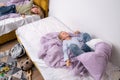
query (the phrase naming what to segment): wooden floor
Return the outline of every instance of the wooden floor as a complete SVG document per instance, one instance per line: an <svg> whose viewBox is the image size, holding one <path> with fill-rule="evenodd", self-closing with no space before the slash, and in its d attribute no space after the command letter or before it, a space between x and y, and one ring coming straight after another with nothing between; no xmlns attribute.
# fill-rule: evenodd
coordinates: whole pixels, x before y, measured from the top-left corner
<svg viewBox="0 0 120 80"><path fill-rule="evenodd" d="M10 49L17 43L19 42L17 40L13 40L11 41L6 43L2 45L0 45L0 52L4 52L5 50L9 50ZM34 67L33 70L32 76L32 80L44 80L39 71Z"/></svg>

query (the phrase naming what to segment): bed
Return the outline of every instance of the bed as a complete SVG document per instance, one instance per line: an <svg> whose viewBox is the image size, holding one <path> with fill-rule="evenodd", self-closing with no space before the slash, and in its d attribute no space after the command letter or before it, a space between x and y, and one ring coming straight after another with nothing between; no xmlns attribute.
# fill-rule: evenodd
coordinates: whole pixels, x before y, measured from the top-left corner
<svg viewBox="0 0 120 80"><path fill-rule="evenodd" d="M40 49L39 46L40 48L40 38L47 33L49 33L55 31L64 31L62 30L72 32L72 30L56 18L52 17L48 17L42 20L39 20L35 22L31 23L27 25L25 25L17 29L16 32L17 38L20 43L22 43L25 48L27 52L27 54L33 62L42 75L44 79L45 80L94 80L90 75L86 76L74 76L74 74L70 71L65 69L57 68L58 69L52 68L50 67L46 65L46 64L43 60L38 58L38 53ZM107 74L104 74L102 77L102 80L110 80L111 75ZM108 73L109 70L109 73L113 73L110 68L107 68L106 73ZM107 65L110 66L110 64ZM32 36L29 36L30 35Z"/></svg>
<svg viewBox="0 0 120 80"><path fill-rule="evenodd" d="M41 18L37 15L32 15L28 16L28 15L24 18L20 17L12 18L5 19L0 21L0 44L4 43L5 42L11 38L12 39L13 38L14 40L15 36L14 31L19 27L26 24L39 20ZM5 35L9 33L11 35ZM10 38L9 39L9 37L10 37Z"/></svg>
<svg viewBox="0 0 120 80"><path fill-rule="evenodd" d="M9 15L5 16L7 15L0 17L0 44L2 44L8 41L12 40L16 38L15 34L15 30L19 27L28 23L31 23L32 22L40 19L40 17L36 15L28 16L24 17L26 18L18 17L20 15L14 14L11 16ZM48 0L43 0L45 1L41 0L33 0L34 4L40 6L45 13L45 18L47 16L48 12ZM15 1L17 0L6 0L7 5L14 4L21 4L26 3L29 1L27 0L22 0L25 2L23 2L20 0ZM15 18L10 18L12 17L17 17ZM3 1L4 3L6 2L4 1ZM20 1L20 3L17 2ZM2 19L4 20L1 20Z"/></svg>

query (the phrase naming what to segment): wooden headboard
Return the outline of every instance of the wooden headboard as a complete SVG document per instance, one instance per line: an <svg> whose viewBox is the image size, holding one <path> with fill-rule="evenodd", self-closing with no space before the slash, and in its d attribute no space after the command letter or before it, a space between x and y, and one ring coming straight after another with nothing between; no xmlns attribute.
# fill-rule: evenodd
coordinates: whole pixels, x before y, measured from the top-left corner
<svg viewBox="0 0 120 80"><path fill-rule="evenodd" d="M47 0L33 0L34 4L41 7L43 9L45 13L45 17L49 16L48 15L48 11L49 1Z"/></svg>

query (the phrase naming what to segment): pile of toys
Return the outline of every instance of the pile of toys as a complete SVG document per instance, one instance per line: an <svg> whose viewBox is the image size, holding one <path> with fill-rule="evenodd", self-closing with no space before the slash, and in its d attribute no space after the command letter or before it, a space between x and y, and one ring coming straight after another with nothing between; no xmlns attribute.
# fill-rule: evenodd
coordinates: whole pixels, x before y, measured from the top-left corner
<svg viewBox="0 0 120 80"><path fill-rule="evenodd" d="M6 62L4 62L0 61L0 80L31 80L32 72L31 68L33 67L33 63L32 62L29 58L25 58L24 60L20 61L19 68L18 66L17 59L25 55L25 50L23 46L21 45L23 44L18 44L20 43L17 44L11 48L11 49L4 52L0 52L0 59L5 57L8 56L8 58ZM26 75L25 73L26 71Z"/></svg>

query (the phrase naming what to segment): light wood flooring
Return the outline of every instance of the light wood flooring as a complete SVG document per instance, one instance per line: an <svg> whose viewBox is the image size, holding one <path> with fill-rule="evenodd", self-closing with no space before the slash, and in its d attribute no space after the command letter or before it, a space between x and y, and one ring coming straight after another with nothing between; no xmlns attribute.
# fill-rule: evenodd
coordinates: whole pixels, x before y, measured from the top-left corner
<svg viewBox="0 0 120 80"><path fill-rule="evenodd" d="M13 40L11 41L10 41L4 44L0 45L0 52L4 52L5 50L9 50L10 49L17 43L19 42L17 40ZM32 73L32 80L44 80L39 71L34 67L33 66ZM22 58L21 57L21 59L22 59Z"/></svg>

